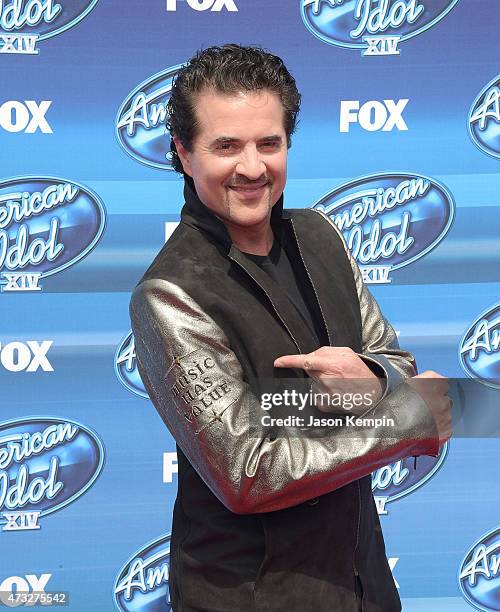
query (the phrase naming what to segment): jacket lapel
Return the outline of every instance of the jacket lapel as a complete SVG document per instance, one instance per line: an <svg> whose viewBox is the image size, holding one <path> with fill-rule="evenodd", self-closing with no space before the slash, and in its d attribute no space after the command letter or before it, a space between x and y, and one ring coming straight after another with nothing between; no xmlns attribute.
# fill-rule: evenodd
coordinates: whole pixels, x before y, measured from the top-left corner
<svg viewBox="0 0 500 612"><path fill-rule="evenodd" d="M315 211L305 209L293 211L292 218L301 221L295 223L291 220L287 221L292 226L298 247L313 288L322 317L327 329L331 346L350 346L359 353L362 345L360 333L361 325L356 287L350 263L345 251L342 241L333 228L325 227L325 223ZM316 242L315 236L325 236ZM318 249L318 244L323 244L322 248Z"/></svg>

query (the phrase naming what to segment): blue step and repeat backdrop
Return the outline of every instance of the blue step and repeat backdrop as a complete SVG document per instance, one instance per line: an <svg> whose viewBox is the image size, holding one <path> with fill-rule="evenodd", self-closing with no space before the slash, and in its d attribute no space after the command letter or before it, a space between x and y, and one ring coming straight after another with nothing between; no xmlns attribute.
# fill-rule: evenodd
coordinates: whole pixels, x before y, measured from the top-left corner
<svg viewBox="0 0 500 612"><path fill-rule="evenodd" d="M199 48L226 42L261 45L284 58L303 94L301 121L290 154L286 206L321 208L341 227L370 287L397 331L402 345L415 353L421 370L434 369L453 378L459 407L470 398L457 423L457 435L436 459L397 462L373 474L373 488L386 538L388 559L406 611L500 610L500 420L496 415L500 394L500 4L495 0L5 0L0 1L0 159L0 607L65 606L72 610L167 612L171 513L177 486L176 446L147 397L137 373L128 313L131 290L177 223L182 200L182 181L170 168L164 111L175 72Z"/></svg>

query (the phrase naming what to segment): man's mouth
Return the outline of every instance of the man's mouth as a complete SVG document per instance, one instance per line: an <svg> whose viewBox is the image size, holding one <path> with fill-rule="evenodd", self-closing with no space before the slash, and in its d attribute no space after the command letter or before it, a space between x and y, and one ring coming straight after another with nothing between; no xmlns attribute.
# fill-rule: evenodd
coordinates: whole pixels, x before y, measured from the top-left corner
<svg viewBox="0 0 500 612"><path fill-rule="evenodd" d="M234 185L228 185L229 188L235 191L245 194L251 194L256 192L268 186L269 185L268 181L263 183L256 184Z"/></svg>

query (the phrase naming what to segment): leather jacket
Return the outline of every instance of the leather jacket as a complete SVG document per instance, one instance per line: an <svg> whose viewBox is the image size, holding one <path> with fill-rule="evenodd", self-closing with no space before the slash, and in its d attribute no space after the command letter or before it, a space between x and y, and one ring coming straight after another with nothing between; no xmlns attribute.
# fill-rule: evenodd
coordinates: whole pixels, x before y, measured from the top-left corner
<svg viewBox="0 0 500 612"><path fill-rule="evenodd" d="M379 428L376 435L363 428L356 432L337 429L322 437L250 435L248 426L260 409L256 380L283 376L272 364L280 355L311 352L319 346L282 289L233 245L223 223L200 202L191 179L186 179L184 204L179 225L133 292L130 308L139 372L152 401L178 445L178 492L173 515L169 586L173 610L216 612L279 611L356 612L355 576L359 576L364 591L363 610L367 612L394 612L402 608L387 561L380 524L371 489L371 471L409 455L438 455L437 430L431 415L417 394L401 380L416 373L412 355L399 349L396 336L366 287L339 231L325 215L314 210L283 210L282 198L272 209L271 227L288 241L292 261L322 327L321 344L352 347L385 381L385 396L368 414L395 419L395 427Z"/></svg>

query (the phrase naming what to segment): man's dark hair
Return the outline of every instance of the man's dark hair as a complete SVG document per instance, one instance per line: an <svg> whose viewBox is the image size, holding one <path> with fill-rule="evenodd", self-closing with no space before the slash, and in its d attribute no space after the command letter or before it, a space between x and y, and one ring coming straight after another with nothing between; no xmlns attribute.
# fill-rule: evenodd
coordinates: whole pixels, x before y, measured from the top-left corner
<svg viewBox="0 0 500 612"><path fill-rule="evenodd" d="M193 140L197 134L198 126L195 113L195 98L197 93L207 88L225 94L233 94L267 89L276 93L279 97L284 109L284 127L287 137L288 148L291 146L291 135L295 131L300 104L300 97L295 81L280 58L258 47L246 47L234 44L229 44L222 46L214 46L200 51L180 70L175 78L167 108L169 117L167 127L172 135L178 138L187 150L191 152ZM183 169L172 138L171 142L172 162L174 170L182 173Z"/></svg>

